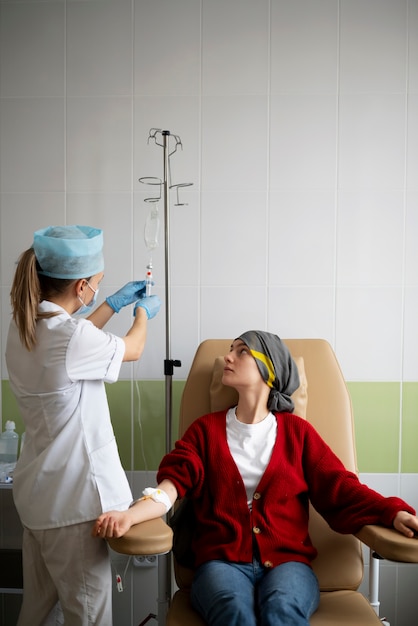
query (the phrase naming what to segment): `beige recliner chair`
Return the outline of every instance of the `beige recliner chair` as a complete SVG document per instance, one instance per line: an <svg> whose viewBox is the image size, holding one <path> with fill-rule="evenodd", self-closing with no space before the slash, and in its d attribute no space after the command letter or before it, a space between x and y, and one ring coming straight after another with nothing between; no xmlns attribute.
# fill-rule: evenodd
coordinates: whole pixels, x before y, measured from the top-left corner
<svg viewBox="0 0 418 626"><path fill-rule="evenodd" d="M321 597L319 609L311 619L311 626L382 626L376 611L362 594L357 591L363 576L363 560L360 540L365 542L383 558L406 562L418 562L418 540L405 538L394 530L375 526L364 527L356 537L338 534L331 530L325 521L312 508L310 522L310 535L319 555L312 565L320 581ZM326 341L318 339L290 339L285 341L299 368L301 386L295 394L295 412L310 421L348 468L357 472L351 401L343 377L332 348ZM180 436L194 419L206 413L230 406L234 403L234 390L224 387L220 380L223 366L221 357L229 351L231 340L205 340L198 348L183 392L180 411L179 432ZM115 551L130 554L157 554L169 550L171 545L171 529L160 519L135 526L122 538L108 541ZM203 621L190 605L189 591L194 572L174 562L175 577L178 588L171 602L167 616L166 626L206 626Z"/></svg>

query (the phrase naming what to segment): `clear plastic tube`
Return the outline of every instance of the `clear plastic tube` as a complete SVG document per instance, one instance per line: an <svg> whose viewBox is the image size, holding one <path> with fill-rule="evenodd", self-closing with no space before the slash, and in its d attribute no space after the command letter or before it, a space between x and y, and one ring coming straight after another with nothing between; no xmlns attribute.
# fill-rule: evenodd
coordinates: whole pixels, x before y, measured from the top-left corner
<svg viewBox="0 0 418 626"><path fill-rule="evenodd" d="M148 297L152 295L152 277L153 279L152 272L152 264L151 262L146 266L147 268L145 281L146 283L146 296Z"/></svg>
<svg viewBox="0 0 418 626"><path fill-rule="evenodd" d="M145 223L144 234L144 238L147 249L151 251L158 247L158 239L160 223L158 207L158 203L152 203L151 208ZM146 283L146 297L150 296L152 292L153 277L152 272L152 261L151 258L146 268L146 275L145 279Z"/></svg>

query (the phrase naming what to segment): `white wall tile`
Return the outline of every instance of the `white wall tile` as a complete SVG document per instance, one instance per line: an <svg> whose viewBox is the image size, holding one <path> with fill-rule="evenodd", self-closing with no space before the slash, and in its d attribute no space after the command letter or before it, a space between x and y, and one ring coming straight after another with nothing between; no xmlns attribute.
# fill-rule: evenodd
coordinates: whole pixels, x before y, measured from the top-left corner
<svg viewBox="0 0 418 626"><path fill-rule="evenodd" d="M269 184L271 190L286 189L308 190L333 189L335 184L336 164L336 96L323 94L284 94L277 96L272 96L270 102L270 130L269 134L270 148Z"/></svg>
<svg viewBox="0 0 418 626"><path fill-rule="evenodd" d="M339 193L338 214L338 237L337 242L338 258L337 275L339 284L346 285L388 285L402 284L403 260L404 210L404 196L402 190L390 192L370 191L363 191L343 192Z"/></svg>
<svg viewBox="0 0 418 626"><path fill-rule="evenodd" d="M57 98L27 98L8 99L4 98L1 103L0 116L0 185L2 192L12 191L17 192L43 192L62 191L64 187L64 100Z"/></svg>
<svg viewBox="0 0 418 626"><path fill-rule="evenodd" d="M156 317L149 321L147 327L147 339L144 351L139 362L133 366L134 374L134 378L140 380L164 380L164 361L166 357L166 320L164 292L157 288L155 292L160 298L162 305L160 310ZM172 325L171 336L172 338L176 329ZM133 377L131 373L127 378Z"/></svg>
<svg viewBox="0 0 418 626"><path fill-rule="evenodd" d="M132 95L132 0L120 0L116 3L111 0L91 1L85 0L81 2L67 2L66 23L66 56L67 64L66 83L68 96Z"/></svg>
<svg viewBox="0 0 418 626"><path fill-rule="evenodd" d="M205 0L203 4L202 39L202 91L204 95L255 94L266 92L268 82L269 4L266 0L259 0L256 4L250 0L230 0L226 3L222 0Z"/></svg>
<svg viewBox="0 0 418 626"><path fill-rule="evenodd" d="M268 232L268 285L332 285L334 281L336 245L335 236L335 196L332 191L290 192L270 192Z"/></svg>
<svg viewBox="0 0 418 626"><path fill-rule="evenodd" d="M338 4L333 0L319 0L313 3L309 0L272 0L271 9L271 93L275 95L282 93L335 93L337 89L338 67Z"/></svg>
<svg viewBox="0 0 418 626"><path fill-rule="evenodd" d="M401 347L402 291L401 287L359 287L337 287L336 326L336 351L346 379L350 381L397 381L401 379Z"/></svg>
<svg viewBox="0 0 418 626"><path fill-rule="evenodd" d="M65 20L65 3L53 2L46 2L35 4L24 2L3 2L1 10L0 33L0 89L1 97L8 98L23 97L63 97L65 86L64 70L65 66Z"/></svg>
<svg viewBox="0 0 418 626"><path fill-rule="evenodd" d="M141 96L173 96L196 95L200 92L201 80L200 72L201 62L200 33L201 3L194 0L176 0L176 2L134 0L135 37L134 54L134 76L135 94Z"/></svg>
<svg viewBox="0 0 418 626"><path fill-rule="evenodd" d="M403 499L414 508L418 510L418 474L400 474L400 497Z"/></svg>
<svg viewBox="0 0 418 626"><path fill-rule="evenodd" d="M340 96L339 119L339 150L338 181L340 189L402 189L404 185L405 171L405 94L346 94Z"/></svg>
<svg viewBox="0 0 418 626"><path fill-rule="evenodd" d="M403 379L409 381L418 381L418 350L417 352L418 340L417 313L418 309L418 286L405 286L404 323L404 329L403 344L404 348L403 357Z"/></svg>
<svg viewBox="0 0 418 626"><path fill-rule="evenodd" d="M66 215L67 223L74 224L85 224L103 229L104 244L105 272L103 284L115 291L126 282L133 279L143 280L145 273L145 266L140 275L133 274L132 259L132 251L137 241L132 226L132 195L128 192L120 193L67 193L67 210Z"/></svg>
<svg viewBox="0 0 418 626"><path fill-rule="evenodd" d="M370 488L378 492L385 497L395 496L402 497L400 490L400 482L398 474L386 473L360 473L359 478L361 482L365 484Z"/></svg>
<svg viewBox="0 0 418 626"><path fill-rule="evenodd" d="M340 51L340 85L342 93L351 92L397 92L405 90L406 82L407 38L407 0L369 0L365 2L361 0L341 0Z"/></svg>
<svg viewBox="0 0 418 626"><path fill-rule="evenodd" d="M47 193L4 193L1 197L0 232L0 251L1 283L10 287L12 282L16 267L16 263L21 253L33 244L33 233L37 230L53 224L60 224L65 223L65 195L62 191Z"/></svg>
<svg viewBox="0 0 418 626"><path fill-rule="evenodd" d="M408 45L409 43L408 52L408 87L411 93L418 93L418 4L417 0L410 0L408 3Z"/></svg>
<svg viewBox="0 0 418 626"><path fill-rule="evenodd" d="M417 245L418 235L418 190L412 190L406 193L406 211L405 256L405 283L408 285L418 285L418 249Z"/></svg>
<svg viewBox="0 0 418 626"><path fill-rule="evenodd" d="M275 333L282 337L292 338L296 337L309 338L322 338L327 340L334 346L334 304L335 296L333 287L317 286L310 286L274 287L269 288L267 325L270 331Z"/></svg>
<svg viewBox="0 0 418 626"><path fill-rule="evenodd" d="M408 99L407 137L407 188L418 190L418 179L417 175L418 167L418 89L416 93L410 93Z"/></svg>
<svg viewBox="0 0 418 626"><path fill-rule="evenodd" d="M181 367L175 367L173 377L176 379L186 379L197 348L200 342L200 290L195 286L176 286L171 289L171 295L170 299L171 309L171 314L170 318L171 324L170 333L171 359L181 361Z"/></svg>
<svg viewBox="0 0 418 626"><path fill-rule="evenodd" d="M201 288L200 319L200 341L209 338L234 338L240 333L250 329L266 329L266 312L267 308L266 289L262 287L253 287L250 293L247 286L210 286Z"/></svg>
<svg viewBox="0 0 418 626"><path fill-rule="evenodd" d="M201 244L201 285L228 285L232 288L239 285L258 286L266 286L266 262L267 248L265 244L266 228L266 193L215 192L205 194L202 203L202 233L204 233Z"/></svg>
<svg viewBox="0 0 418 626"><path fill-rule="evenodd" d="M130 190L132 186L132 107L130 99L119 97L93 98L67 98L67 179L68 191L123 191Z"/></svg>
<svg viewBox="0 0 418 626"><path fill-rule="evenodd" d="M171 276L171 284L174 286L195 286L199 284L200 268L201 240L199 194L194 191L181 191L180 196L180 202L187 202L187 205L181 206L176 205L173 197L170 206L170 252L169 265ZM163 237L162 240L161 246L163 246Z"/></svg>
<svg viewBox="0 0 418 626"><path fill-rule="evenodd" d="M215 96L202 98L202 135L201 139L202 159L202 191L224 190L251 191L255 190L264 191L266 187L267 147L267 97L262 95L258 96L249 95L244 98L240 96Z"/></svg>

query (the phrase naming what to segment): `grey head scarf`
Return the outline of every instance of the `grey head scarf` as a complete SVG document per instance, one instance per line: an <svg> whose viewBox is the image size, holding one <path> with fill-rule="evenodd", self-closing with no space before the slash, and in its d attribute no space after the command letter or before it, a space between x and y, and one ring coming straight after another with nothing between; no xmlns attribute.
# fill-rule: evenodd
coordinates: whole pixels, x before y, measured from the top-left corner
<svg viewBox="0 0 418 626"><path fill-rule="evenodd" d="M243 333L237 338L243 341L248 347L255 360L261 375L263 379L271 389L268 401L268 408L273 411L282 412L291 412L295 409L291 396L300 384L297 366L293 360L287 347L278 336L268 332L251 330Z"/></svg>

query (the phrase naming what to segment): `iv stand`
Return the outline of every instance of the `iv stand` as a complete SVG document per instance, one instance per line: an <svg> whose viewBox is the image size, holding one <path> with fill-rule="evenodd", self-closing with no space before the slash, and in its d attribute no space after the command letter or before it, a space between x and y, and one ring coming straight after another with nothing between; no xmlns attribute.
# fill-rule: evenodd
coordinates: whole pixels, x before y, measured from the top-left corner
<svg viewBox="0 0 418 626"><path fill-rule="evenodd" d="M149 137L154 139L157 144L163 147L163 179L162 183L163 189L164 215L165 259L165 303L166 357L164 361L165 389L165 423L166 429L165 448L167 453L171 450L172 444L172 379L174 368L181 366L181 361L171 359L171 320L170 297L170 207L169 196L170 184L169 141L171 134L168 130L151 129ZM166 622L166 615L171 598L172 584L172 570L171 553L158 556L158 626L164 626ZM179 137L175 135L176 147L181 144ZM156 134L161 134L162 143L157 142ZM167 519L171 516L169 512Z"/></svg>
<svg viewBox="0 0 418 626"><path fill-rule="evenodd" d="M181 366L181 360L172 360L171 355L171 319L170 296L170 266L169 262L170 258L170 215L169 192L169 150L168 146L170 131L162 130L164 159L163 178L164 220L165 242L165 296L166 318L166 358L164 362L165 386L165 406L166 428L166 453L170 452L172 445L172 384L173 368ZM164 612L163 616L158 615L160 625L160 617L164 620L161 624L165 624L166 613L171 599L172 581L172 565L171 552L165 555L165 563L166 571L161 573L163 577L165 573L165 596L162 608ZM171 516L169 512L167 519Z"/></svg>
<svg viewBox="0 0 418 626"><path fill-rule="evenodd" d="M166 453L170 452L172 444L172 384L173 368L181 366L180 360L172 360L171 355L171 320L170 297L170 226L169 183L169 146L168 146L170 131L164 130L161 132L163 140L163 152L164 156L163 177L164 226L165 236L165 298L166 320L166 358L164 362L165 386L166 443Z"/></svg>

